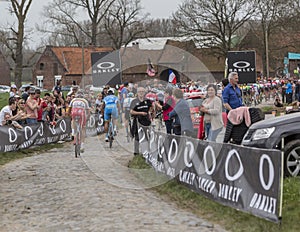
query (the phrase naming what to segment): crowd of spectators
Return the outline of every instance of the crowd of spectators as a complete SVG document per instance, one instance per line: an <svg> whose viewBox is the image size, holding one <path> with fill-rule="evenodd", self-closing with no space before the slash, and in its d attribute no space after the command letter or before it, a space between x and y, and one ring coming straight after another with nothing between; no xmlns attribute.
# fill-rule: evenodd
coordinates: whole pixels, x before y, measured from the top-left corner
<svg viewBox="0 0 300 232"><path fill-rule="evenodd" d="M25 124L31 124L43 121L53 124L59 119L70 116L70 110L69 103L74 98L79 87L74 84L68 93L63 93L61 89L61 84L59 80L52 91L44 93L42 97L40 89L34 89L29 86L25 87L23 92L17 89L16 85L12 84L10 88L8 105L2 108L0 112L0 125L12 124L18 128L22 128ZM170 88L166 85L156 79L146 81L142 86L145 88L145 97L151 101L152 105L150 114L152 120L156 117L158 112L162 113L166 128L166 133L174 133L173 126L173 120L169 117L169 113L174 109L176 104L172 92L172 88L177 88L184 92L201 92L205 91L205 96L207 93L207 84L197 81L192 81L185 83L178 83ZM300 80L296 79L272 79L261 81L255 84L247 85L239 84L242 94L244 104L248 105L247 99L250 96L253 102L259 99L265 98L265 101L274 101L275 106L282 107L285 103L288 104L300 100ZM122 115L120 121L126 128L131 117L130 112L131 103L137 96L138 83L124 83L120 86L115 87L115 94L119 97L121 106ZM91 91L85 91L85 97L88 101L93 112L101 115L100 109L104 99L110 86L103 86L103 91L96 94ZM216 95L220 96L221 87L229 84L225 78L221 83L214 83L213 87L216 92Z"/></svg>

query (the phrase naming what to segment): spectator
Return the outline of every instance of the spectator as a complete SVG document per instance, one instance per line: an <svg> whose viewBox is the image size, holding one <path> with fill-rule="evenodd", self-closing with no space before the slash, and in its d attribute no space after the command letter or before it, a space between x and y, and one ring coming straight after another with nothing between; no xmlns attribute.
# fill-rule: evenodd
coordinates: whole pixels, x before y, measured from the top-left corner
<svg viewBox="0 0 300 232"><path fill-rule="evenodd" d="M102 107L103 101L102 93L98 93L97 98L95 102L96 113L99 114L103 114L103 112L100 112Z"/></svg>
<svg viewBox="0 0 300 232"><path fill-rule="evenodd" d="M276 96L275 98L274 105L277 107L283 107L283 105L281 101L280 100L279 96Z"/></svg>
<svg viewBox="0 0 300 232"><path fill-rule="evenodd" d="M36 100L38 105L37 112L37 121L39 122L43 121L43 113L45 110L47 106L47 103L43 100L45 99L40 98L41 93L40 89L36 89L35 92L35 100Z"/></svg>
<svg viewBox="0 0 300 232"><path fill-rule="evenodd" d="M175 118L175 121L173 125L173 130L176 135L185 135L189 136L194 137L194 134L193 125L190 113L190 109L187 102L183 97L183 92L179 89L177 88L173 90L173 94L176 104L173 110L169 113L169 117L170 119Z"/></svg>
<svg viewBox="0 0 300 232"><path fill-rule="evenodd" d="M280 86L281 84L281 91L282 99L282 103L286 103L286 83L285 82L287 81L283 80L282 79Z"/></svg>
<svg viewBox="0 0 300 232"><path fill-rule="evenodd" d="M111 86L107 85L103 88L102 95L103 99L108 95L108 91L110 87Z"/></svg>
<svg viewBox="0 0 300 232"><path fill-rule="evenodd" d="M293 87L290 79L289 79L286 85L286 91L285 89L286 97L286 103L291 104L292 102L293 91Z"/></svg>
<svg viewBox="0 0 300 232"><path fill-rule="evenodd" d="M224 79L222 79L221 83L222 81L222 89L224 89L229 83L228 79L226 78Z"/></svg>
<svg viewBox="0 0 300 232"><path fill-rule="evenodd" d="M63 118L66 116L66 109L64 105L65 104L62 104L59 100L58 102L55 109L55 121Z"/></svg>
<svg viewBox="0 0 300 232"><path fill-rule="evenodd" d="M28 86L26 86L24 91L21 96L24 101L26 102L29 96L29 93L28 93L30 89L30 88L29 84Z"/></svg>
<svg viewBox="0 0 300 232"><path fill-rule="evenodd" d="M159 101L156 102L156 106L158 109L163 111L163 119L165 123L166 128L166 132L169 134L171 134L172 130L172 120L170 119L168 114L174 109L176 103L175 100L172 95L172 90L171 88L167 88L164 93L164 102L162 106L159 102Z"/></svg>
<svg viewBox="0 0 300 232"><path fill-rule="evenodd" d="M14 121L10 120L10 114L7 112L6 111L4 118L5 119L3 123L3 127L5 125L12 125L16 128L18 129L22 129L23 128L17 121L13 120Z"/></svg>
<svg viewBox="0 0 300 232"><path fill-rule="evenodd" d="M299 78L295 86L295 99L296 101L300 101L300 80Z"/></svg>
<svg viewBox="0 0 300 232"><path fill-rule="evenodd" d="M14 84L12 84L10 89L9 96L10 97L15 97L13 96L17 95L17 86Z"/></svg>
<svg viewBox="0 0 300 232"><path fill-rule="evenodd" d="M221 99L217 96L217 90L215 85L211 84L210 83L207 87L207 93L208 97L204 100L200 109L200 111L204 113L204 122L206 138L209 141L213 141L215 142L218 135L221 131L223 126L222 113L222 103Z"/></svg>
<svg viewBox="0 0 300 232"><path fill-rule="evenodd" d="M44 109L43 107L42 117L42 121L49 121L49 113L48 109L49 111L48 105L49 101L50 93L45 93L43 98L43 102L44 102L46 107Z"/></svg>
<svg viewBox="0 0 300 232"><path fill-rule="evenodd" d="M229 84L225 87L223 92L222 95L224 103L224 106L226 109L227 114L230 110L238 108L238 107L243 106L242 99L242 93L241 89L238 86L238 73L234 72L232 72L228 74Z"/></svg>
<svg viewBox="0 0 300 232"><path fill-rule="evenodd" d="M27 116L26 121L27 124L32 124L37 123L38 113L38 103L35 98L35 92L34 90L30 90L29 93L30 94L26 102L26 104L25 108Z"/></svg>
<svg viewBox="0 0 300 232"><path fill-rule="evenodd" d="M27 116L25 108L25 102L22 98L17 104L18 110L18 114L22 115L22 117L20 117L17 121L21 126L22 124L22 126L26 124L26 120Z"/></svg>
<svg viewBox="0 0 300 232"><path fill-rule="evenodd" d="M192 92L197 90L197 87L194 81L192 81L189 87L189 92Z"/></svg>
<svg viewBox="0 0 300 232"><path fill-rule="evenodd" d="M62 95L61 86L61 80L57 80L56 86L55 86L53 91L54 95Z"/></svg>
<svg viewBox="0 0 300 232"><path fill-rule="evenodd" d="M5 125L7 120L11 120L12 121L17 120L23 116L23 114L22 113L18 113L14 116L12 115L12 111L15 110L16 106L16 103L15 98L9 98L8 105L3 107L0 112L0 123L1 125Z"/></svg>
<svg viewBox="0 0 300 232"><path fill-rule="evenodd" d="M139 153L139 144L138 127L138 123L139 123L144 126L150 126L151 122L149 113L152 109L152 105L151 101L145 98L146 90L142 87L138 87L137 92L137 98L136 98L131 102L130 109L130 113L133 117L132 132L132 134L134 138L134 155L138 155Z"/></svg>
<svg viewBox="0 0 300 232"><path fill-rule="evenodd" d="M79 90L79 86L75 85L74 84L71 88L71 89L68 93L67 95L72 95L70 96L74 95L75 98L75 95L78 91Z"/></svg>
<svg viewBox="0 0 300 232"><path fill-rule="evenodd" d="M15 99L16 103L16 109L12 111L12 115L15 116L18 112L18 103L20 100L21 99L19 95L16 94L14 97L11 97Z"/></svg>
<svg viewBox="0 0 300 232"><path fill-rule="evenodd" d="M69 94L66 98L65 103L65 116L67 117L71 117L71 108L70 107L71 97Z"/></svg>
<svg viewBox="0 0 300 232"><path fill-rule="evenodd" d="M48 120L50 123L54 121L55 121L55 107L56 107L54 103L55 99L54 95L51 93L48 98L47 112L48 112L47 116Z"/></svg>

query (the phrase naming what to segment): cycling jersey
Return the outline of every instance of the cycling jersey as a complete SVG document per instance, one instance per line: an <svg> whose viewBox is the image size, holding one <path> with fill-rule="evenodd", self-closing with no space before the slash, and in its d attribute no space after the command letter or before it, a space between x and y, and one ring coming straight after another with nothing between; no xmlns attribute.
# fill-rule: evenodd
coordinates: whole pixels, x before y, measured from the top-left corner
<svg viewBox="0 0 300 232"><path fill-rule="evenodd" d="M80 117L80 125L81 123L83 127L84 126L86 125L86 112L89 108L89 105L87 100L83 98L73 98L70 103L70 107L72 108L71 113L71 114L72 119L76 119L74 118L78 116Z"/></svg>
<svg viewBox="0 0 300 232"><path fill-rule="evenodd" d="M104 105L105 103L104 114L104 120L107 121L110 119L110 115L112 115L113 118L116 119L118 118L118 110L117 106L119 101L117 96L113 95L108 95L103 99Z"/></svg>

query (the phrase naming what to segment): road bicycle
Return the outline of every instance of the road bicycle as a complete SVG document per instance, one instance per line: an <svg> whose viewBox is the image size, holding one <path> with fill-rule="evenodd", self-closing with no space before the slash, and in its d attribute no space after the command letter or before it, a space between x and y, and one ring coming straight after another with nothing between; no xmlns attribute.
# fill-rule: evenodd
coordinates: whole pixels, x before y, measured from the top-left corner
<svg viewBox="0 0 300 232"><path fill-rule="evenodd" d="M80 156L81 148L81 135L82 127L80 121L81 121L81 117L80 116L76 116L74 119L75 131L75 135L74 139L75 145L75 157L78 158L76 157Z"/></svg>

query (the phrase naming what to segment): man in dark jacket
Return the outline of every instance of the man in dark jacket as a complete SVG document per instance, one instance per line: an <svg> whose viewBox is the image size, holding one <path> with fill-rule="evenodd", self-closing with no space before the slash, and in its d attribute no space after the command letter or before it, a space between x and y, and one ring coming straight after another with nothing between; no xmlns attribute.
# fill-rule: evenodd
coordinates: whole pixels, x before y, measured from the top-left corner
<svg viewBox="0 0 300 232"><path fill-rule="evenodd" d="M132 126L132 128L134 139L134 155L138 155L139 153L139 144L138 127L138 123L139 123L144 126L150 126L151 124L151 119L150 113L152 109L152 102L148 99L145 98L146 90L142 87L138 87L137 92L137 98L136 98L131 102L130 109L130 113L133 117L134 118Z"/></svg>

